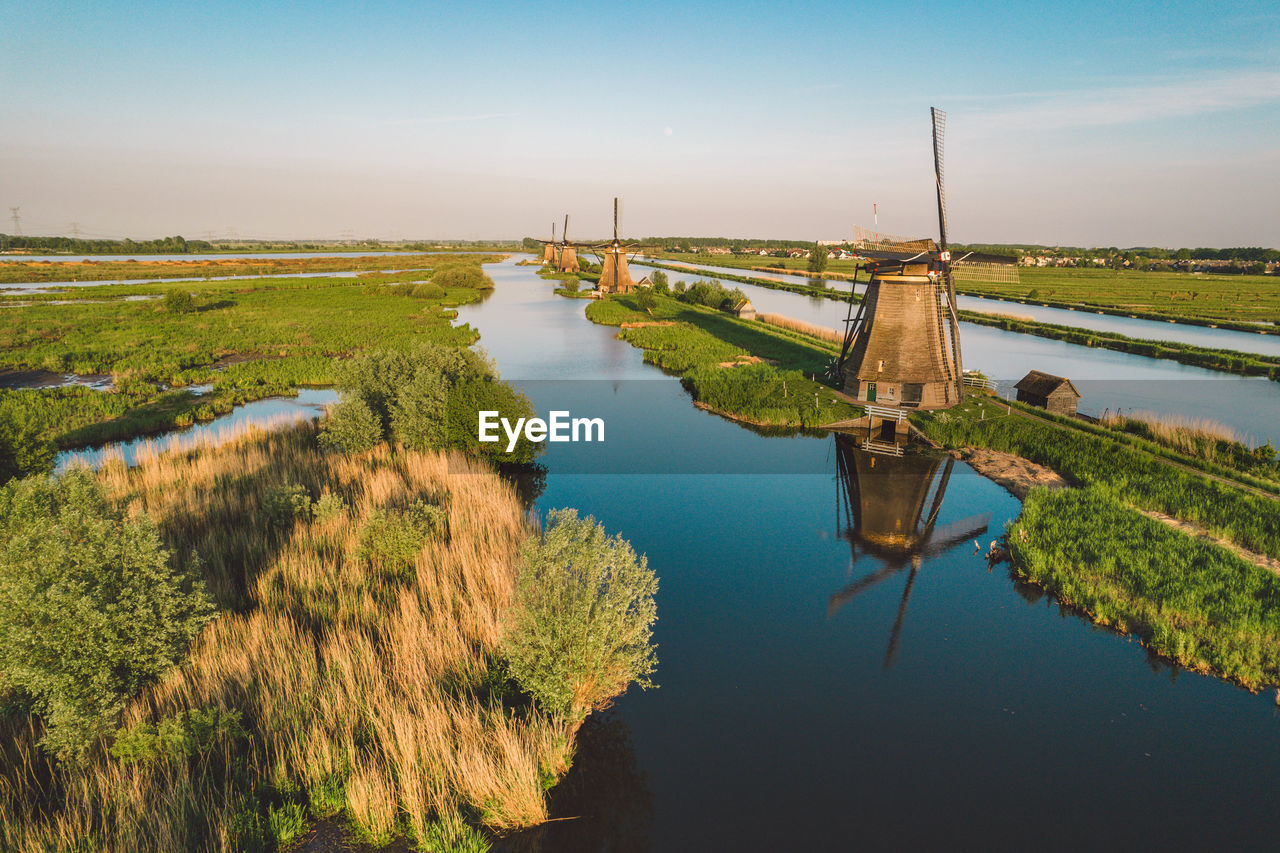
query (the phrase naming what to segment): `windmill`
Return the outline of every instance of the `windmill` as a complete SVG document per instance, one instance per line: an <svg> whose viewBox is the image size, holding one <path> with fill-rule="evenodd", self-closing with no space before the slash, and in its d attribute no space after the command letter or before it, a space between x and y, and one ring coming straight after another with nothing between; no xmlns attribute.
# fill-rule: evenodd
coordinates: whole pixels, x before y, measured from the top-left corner
<svg viewBox="0 0 1280 853"><path fill-rule="evenodd" d="M915 455L890 456L859 449L853 436L836 435L838 486L837 517L841 535L851 543L851 568L859 552L879 558L885 565L829 596L828 615L832 615L862 592L910 567L895 622L891 630L885 661L886 669L895 658L911 591L924 561L986 532L992 513L980 514L939 528L936 524L955 462L952 457Z"/></svg>
<svg viewBox="0 0 1280 853"><path fill-rule="evenodd" d="M845 392L860 401L879 405L915 408L944 408L957 404L963 397L963 378L952 259L948 246L943 154L946 113L931 107L933 151L940 239L904 240L877 234L875 240L857 240L855 250L869 261L864 266L872 275L855 315L852 291L843 347L836 367L843 375ZM997 267L1015 264L1013 257L969 252L962 257L965 263Z"/></svg>
<svg viewBox="0 0 1280 853"><path fill-rule="evenodd" d="M556 225L553 220L552 227L552 235L550 241L543 241L544 248L541 260L542 264L549 264L554 263L556 254L556 240L555 236L556 230Z"/></svg>
<svg viewBox="0 0 1280 853"><path fill-rule="evenodd" d="M564 226L561 237L562 241L558 248L555 259L555 267L558 272L577 272L579 267L576 249L574 245L567 240L567 230L570 216L566 213Z"/></svg>
<svg viewBox="0 0 1280 853"><path fill-rule="evenodd" d="M618 198L614 197L613 240L603 247L602 272L597 288L602 293L627 293L635 289L638 285L631 277L628 266L627 247L622 244L618 236Z"/></svg>

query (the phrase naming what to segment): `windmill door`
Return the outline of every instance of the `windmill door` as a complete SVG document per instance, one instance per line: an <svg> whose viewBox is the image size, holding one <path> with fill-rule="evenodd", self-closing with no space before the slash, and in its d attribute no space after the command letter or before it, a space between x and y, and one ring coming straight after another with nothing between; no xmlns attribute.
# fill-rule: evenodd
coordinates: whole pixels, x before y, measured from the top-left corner
<svg viewBox="0 0 1280 853"><path fill-rule="evenodd" d="M877 397L876 398L877 391L876 382L867 382L867 402L875 402Z"/></svg>

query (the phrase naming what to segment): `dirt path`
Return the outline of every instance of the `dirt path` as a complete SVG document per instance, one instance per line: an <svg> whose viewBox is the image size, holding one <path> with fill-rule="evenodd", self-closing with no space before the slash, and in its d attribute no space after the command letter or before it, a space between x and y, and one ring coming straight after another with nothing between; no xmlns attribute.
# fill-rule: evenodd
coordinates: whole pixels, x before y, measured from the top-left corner
<svg viewBox="0 0 1280 853"><path fill-rule="evenodd" d="M1016 455L984 448L967 447L952 454L968 463L975 470L1003 487L1021 500L1025 498L1032 488L1042 486L1052 489L1065 488L1069 485L1058 473L1049 468Z"/></svg>
<svg viewBox="0 0 1280 853"><path fill-rule="evenodd" d="M1194 537L1225 548L1248 562L1274 573L1280 575L1280 560L1248 550L1228 540L1220 538L1199 526L1158 512L1132 507L1146 516Z"/></svg>

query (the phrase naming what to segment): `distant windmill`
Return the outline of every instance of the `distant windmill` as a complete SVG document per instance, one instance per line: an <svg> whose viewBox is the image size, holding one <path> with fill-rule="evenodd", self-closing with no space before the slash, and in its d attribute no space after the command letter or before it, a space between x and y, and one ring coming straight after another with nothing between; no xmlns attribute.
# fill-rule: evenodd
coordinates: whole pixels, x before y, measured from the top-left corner
<svg viewBox="0 0 1280 853"><path fill-rule="evenodd" d="M886 669L895 659L910 593L924 561L970 540L987 531L992 513L980 514L940 528L936 525L955 460L950 456L882 455L859 449L853 436L837 435L838 515L848 519L840 534L850 541L853 562L857 560L859 548L866 554L881 559L883 567L853 582L829 598L827 615L832 615L860 593L911 566L885 657Z"/></svg>
<svg viewBox="0 0 1280 853"><path fill-rule="evenodd" d="M946 114L932 107L933 146L940 239L904 240L877 234L874 240L856 240L855 251L870 261L865 265L872 277L855 315L851 299L844 343L836 368L843 376L845 392L860 401L881 405L915 408L945 408L959 403L963 396L962 364L952 258L948 249L943 154ZM966 263L1011 267L1016 261L1011 257L967 252L963 257Z"/></svg>
<svg viewBox="0 0 1280 853"><path fill-rule="evenodd" d="M556 240L555 236L556 230L556 225L553 220L552 227L552 235L550 241L543 241L544 248L541 260L543 264L549 264L554 262L556 253Z"/></svg>
<svg viewBox="0 0 1280 853"><path fill-rule="evenodd" d="M602 272L597 289L602 293L628 293L636 288L637 284L632 278L629 271L627 253L628 246L624 246L619 239L618 214L618 198L614 197L613 240L603 247Z"/></svg>
<svg viewBox="0 0 1280 853"><path fill-rule="evenodd" d="M560 272L578 272L579 266L575 245L567 240L567 230L570 216L566 213L564 227L562 233L562 241L558 249L555 261L556 270Z"/></svg>

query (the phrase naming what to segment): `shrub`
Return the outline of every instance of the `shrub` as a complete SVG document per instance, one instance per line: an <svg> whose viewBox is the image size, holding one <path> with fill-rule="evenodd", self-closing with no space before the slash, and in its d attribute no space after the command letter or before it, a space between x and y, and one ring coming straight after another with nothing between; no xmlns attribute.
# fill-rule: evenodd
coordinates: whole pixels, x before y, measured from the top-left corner
<svg viewBox="0 0 1280 853"><path fill-rule="evenodd" d="M194 637L212 617L212 606L190 566L175 567L160 541L155 524L145 517L126 519L106 501L103 490L87 470L80 469L56 478L40 477L14 481L0 489L0 663L0 680L29 694L48 725L44 747L64 757L78 757L96 736L108 730L125 700L180 660Z"/></svg>
<svg viewBox="0 0 1280 853"><path fill-rule="evenodd" d="M651 313L658 303L657 298L650 288L641 288L636 295L636 305L641 310Z"/></svg>
<svg viewBox="0 0 1280 853"><path fill-rule="evenodd" d="M347 505L340 495L330 492L325 492L313 505L312 510L315 520L323 523L347 511Z"/></svg>
<svg viewBox="0 0 1280 853"><path fill-rule="evenodd" d="M579 518L574 509L549 512L545 534L524 546L515 602L503 634L503 651L514 679L548 712L563 720L577 723L621 693L634 681L643 688L653 686L649 677L657 663L651 636L656 614L657 579L643 556L637 557L629 543L619 537L607 538L603 527L591 517Z"/></svg>
<svg viewBox="0 0 1280 853"><path fill-rule="evenodd" d="M349 396L332 408L319 436L319 441L325 446L347 453L358 453L366 451L378 444L383 439L383 429L381 423L367 403L360 396Z"/></svg>
<svg viewBox="0 0 1280 853"><path fill-rule="evenodd" d="M183 760L208 754L216 743L224 741L233 742L245 738L247 734L243 726L241 712L234 710L224 711L216 708L190 710L166 717L157 724L144 723L118 731L109 753L126 764L145 763L161 759Z"/></svg>
<svg viewBox="0 0 1280 853"><path fill-rule="evenodd" d="M654 292L661 294L666 294L670 292L668 276L665 271L658 269L650 276Z"/></svg>
<svg viewBox="0 0 1280 853"><path fill-rule="evenodd" d="M0 392L0 485L14 478L46 473L52 468L56 447L48 436L49 432L29 410L24 407L18 395Z"/></svg>
<svg viewBox="0 0 1280 853"><path fill-rule="evenodd" d="M483 271L479 265L466 264L439 269L433 274L431 282L442 288L492 289L495 285L492 279Z"/></svg>
<svg viewBox="0 0 1280 853"><path fill-rule="evenodd" d="M578 277L570 276L563 279L561 286L567 291L576 293L579 290L580 284Z"/></svg>
<svg viewBox="0 0 1280 853"><path fill-rule="evenodd" d="M448 519L446 511L442 507L417 500L402 510L380 511L369 520L361 534L359 556L373 568L391 576L407 578L412 576L414 562L419 551L428 539L441 539L447 537Z"/></svg>
<svg viewBox="0 0 1280 853"><path fill-rule="evenodd" d="M272 527L279 529L288 529L298 520L310 520L312 513L312 500L305 487L298 484L286 484L275 489L264 497L262 507Z"/></svg>
<svg viewBox="0 0 1280 853"><path fill-rule="evenodd" d="M445 298L446 294L444 289L439 283L429 282L413 286L409 292L411 296L417 298L438 300Z"/></svg>
<svg viewBox="0 0 1280 853"><path fill-rule="evenodd" d="M177 289L173 289L166 292L163 299L163 306L167 312L180 314L191 313L196 310L195 300L189 291Z"/></svg>

